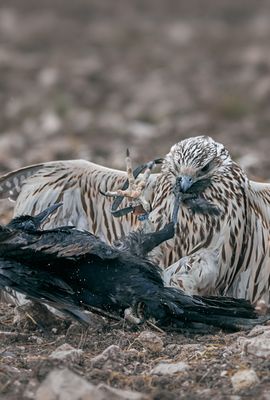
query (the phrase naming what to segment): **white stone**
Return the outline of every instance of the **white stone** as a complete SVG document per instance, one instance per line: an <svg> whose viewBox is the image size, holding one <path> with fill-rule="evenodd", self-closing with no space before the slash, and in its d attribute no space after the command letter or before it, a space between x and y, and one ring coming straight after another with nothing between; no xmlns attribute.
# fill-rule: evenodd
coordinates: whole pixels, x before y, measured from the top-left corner
<svg viewBox="0 0 270 400"><path fill-rule="evenodd" d="M258 328L251 331L248 338L241 337L238 339L238 343L244 353L254 355L258 357L266 358L266 359L270 358L270 327L256 327Z"/></svg>
<svg viewBox="0 0 270 400"><path fill-rule="evenodd" d="M91 366L96 368L100 368L104 366L105 362L110 359L111 360L118 360L120 356L122 353L122 351L119 346L115 345L110 345L109 347L105 349L102 353L96 356L91 359Z"/></svg>
<svg viewBox="0 0 270 400"><path fill-rule="evenodd" d="M38 77L38 79L41 85L45 87L49 87L54 86L57 82L59 78L59 71L55 68L53 68L49 67L51 68L46 68L42 69Z"/></svg>
<svg viewBox="0 0 270 400"><path fill-rule="evenodd" d="M247 337L255 337L265 333L269 332L270 335L270 326L266 325L256 325L247 335Z"/></svg>
<svg viewBox="0 0 270 400"><path fill-rule="evenodd" d="M221 370L220 376L223 377L227 376L228 375L228 371L224 370L222 372Z"/></svg>
<svg viewBox="0 0 270 400"><path fill-rule="evenodd" d="M100 384L96 387L106 395L106 399L113 400L145 400L149 399L149 397L143 394L138 392L113 388L105 384Z"/></svg>
<svg viewBox="0 0 270 400"><path fill-rule="evenodd" d="M151 370L150 373L152 375L173 375L173 374L187 371L189 369L189 365L186 363L185 362L169 363L161 362L163 363L160 363Z"/></svg>
<svg viewBox="0 0 270 400"><path fill-rule="evenodd" d="M70 344L65 343L52 352L49 357L53 359L71 361L75 363L78 363L81 359L83 352L81 349L76 349L69 345Z"/></svg>
<svg viewBox="0 0 270 400"><path fill-rule="evenodd" d="M181 22L177 21L168 25L167 32L168 36L170 40L176 44L181 45L186 45L189 43L193 36L194 31L193 30L190 24L185 22Z"/></svg>
<svg viewBox="0 0 270 400"><path fill-rule="evenodd" d="M34 394L34 385L31 391L30 398L34 398L36 400L147 400L150 398L142 393L126 390L122 390L113 388L105 384L101 384L97 386L90 383L83 378L67 369L59 370L61 369L55 369L50 372Z"/></svg>
<svg viewBox="0 0 270 400"><path fill-rule="evenodd" d="M82 378L76 374L67 369L59 370L61 369L53 369L41 384L37 390L35 400L105 400L109 398L101 392L93 385Z"/></svg>
<svg viewBox="0 0 270 400"><path fill-rule="evenodd" d="M259 381L258 377L256 373L253 369L244 369L238 371L231 377L231 381L233 386L233 389L237 392L241 390L249 388L255 386Z"/></svg>
<svg viewBox="0 0 270 400"><path fill-rule="evenodd" d="M267 391L264 391L262 396L262 400L270 400L270 390L265 390Z"/></svg>
<svg viewBox="0 0 270 400"><path fill-rule="evenodd" d="M161 352L163 349L164 345L162 340L160 337L160 336L153 332L149 331L144 331L140 333L141 334L137 337L137 341L139 341L145 349L149 350L152 352Z"/></svg>
<svg viewBox="0 0 270 400"><path fill-rule="evenodd" d="M51 111L46 111L48 112L44 112L41 117L41 128L43 132L49 136L54 134L61 129L62 125L62 121L61 120L56 113L55 113Z"/></svg>
<svg viewBox="0 0 270 400"><path fill-rule="evenodd" d="M140 139L152 138L154 135L155 137L156 131L155 126L149 123L147 123L139 121L135 121L131 123L130 123L128 127L129 132L137 139L142 140Z"/></svg>

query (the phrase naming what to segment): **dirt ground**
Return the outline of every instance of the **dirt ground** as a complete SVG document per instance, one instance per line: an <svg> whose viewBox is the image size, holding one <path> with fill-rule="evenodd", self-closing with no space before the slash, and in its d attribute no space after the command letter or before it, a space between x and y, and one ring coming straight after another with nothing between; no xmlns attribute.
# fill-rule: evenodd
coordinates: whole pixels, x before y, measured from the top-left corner
<svg viewBox="0 0 270 400"><path fill-rule="evenodd" d="M149 326L145 325L139 328L124 326L122 322L115 322L93 314L93 321L87 330L77 323L48 317L41 330L35 323L37 316L33 313L20 311L20 320L13 306L1 305L0 334L1 341L0 354L1 359L0 370L0 391L2 400L35 399L36 389L52 369L68 367L94 384L105 383L116 388L132 390L149 395L149 399L157 400L198 399L236 400L243 399L259 399L268 400L270 391L269 359L248 355L241 347L241 343L250 332L242 332L226 334L218 331L203 335L185 331L178 333L162 333L150 328L152 332L160 338L163 346L157 352L140 339L140 334L149 330ZM251 368L256 372L259 382L247 389L234 391L230 378L238 371ZM83 350L83 355L77 360L52 360L50 354L64 343ZM155 375L149 371L161 362L175 363L182 362L188 365L187 369L173 375ZM120 347L105 362L94 361L97 356L111 345Z"/></svg>
<svg viewBox="0 0 270 400"><path fill-rule="evenodd" d="M1 0L0 7L0 174L31 163L60 159L83 158L108 166L123 168L125 151L128 146L136 163L163 156L174 143L188 136L207 134L224 143L250 176L264 180L270 178L269 102L270 98L270 3L266 0L191 0L187 2L175 0L57 0ZM185 333L160 334L164 343L164 350L159 354L145 351L136 339L140 332L97 317L86 333L78 326L68 329L69 324L57 323L57 332L41 333L26 317L26 323L19 326L13 323L14 307L2 305L0 309L0 330L14 332L13 336L0 335L0 398L6 400L30 398L32 391L54 365L47 356L64 341L84 350L83 360L69 367L93 383L106 382L115 387L126 388L149 394L155 399L269 399L270 383L269 371L270 360L252 357L230 349L237 339L247 333L204 335ZM161 359L187 361L191 367L187 372L170 376L149 376L148 371ZM91 367L90 360L111 344L117 344L124 353L113 366L113 370ZM240 393L234 393L230 378L236 371L245 368L254 368L260 383ZM12 211L12 204L3 201L0 210L1 222L6 222ZM127 353L133 347L138 353Z"/></svg>

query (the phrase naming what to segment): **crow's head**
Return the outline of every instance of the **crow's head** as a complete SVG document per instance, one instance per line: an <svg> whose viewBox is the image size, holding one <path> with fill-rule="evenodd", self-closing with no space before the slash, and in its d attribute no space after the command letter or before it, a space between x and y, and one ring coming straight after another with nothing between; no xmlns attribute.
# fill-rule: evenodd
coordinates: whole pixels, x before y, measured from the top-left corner
<svg viewBox="0 0 270 400"><path fill-rule="evenodd" d="M57 209L62 205L62 203L59 203L52 205L38 214L34 216L27 215L23 215L18 217L15 217L7 226L7 228L11 229L27 231L34 231L38 230L44 221Z"/></svg>

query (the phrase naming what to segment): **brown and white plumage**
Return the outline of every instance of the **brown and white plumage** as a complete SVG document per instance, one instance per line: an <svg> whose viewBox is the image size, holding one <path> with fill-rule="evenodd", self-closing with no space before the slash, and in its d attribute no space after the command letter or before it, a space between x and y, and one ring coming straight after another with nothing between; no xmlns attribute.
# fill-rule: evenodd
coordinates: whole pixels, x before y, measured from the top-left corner
<svg viewBox="0 0 270 400"><path fill-rule="evenodd" d="M203 191L203 196L217 206L220 211L219 215L203 215L199 214L191 215L188 209L184 207L180 210L178 231L173 239L163 245L163 254L166 254L166 264L171 266L165 272L165 281L171 285L181 286L191 293L217 293L239 297L244 297L254 302L261 299L269 303L270 274L270 253L269 238L270 216L270 185L249 181L242 169L233 161L224 146L207 137L202 136L185 140L175 145L165 159L158 187L163 187L163 191L159 191L153 202L152 222L158 228L163 225L167 217L171 212L171 189L177 177L190 177L193 184L204 179L210 179L210 185Z"/></svg>
<svg viewBox="0 0 270 400"><path fill-rule="evenodd" d="M191 213L189 207L183 203L179 212L179 221L175 237L162 245L157 262L165 268L164 279L167 284L182 287L189 293L232 295L236 297L244 297L254 302L262 298L269 304L270 270L270 254L269 237L270 215L270 185L249 181L242 169L233 161L224 146L205 136L185 139L173 146L165 158L160 174L151 175L144 195L153 207L150 217L154 229L159 229L167 223L171 217L173 205L173 188L177 180L182 180L183 191L192 190L192 185L207 180L208 186L204 187L200 196L215 205L219 213ZM35 213L56 202L62 201L65 205L53 217L45 227L70 224L87 229L110 242L138 225L134 215L129 215L115 220L110 214L111 200L102 196L99 191L113 191L121 187L126 178L125 172L108 169L85 161L61 161L42 164L14 172L3 177L0 181L0 191L2 198L9 194L16 200L15 215ZM21 174L28 176L25 180Z"/></svg>
<svg viewBox="0 0 270 400"><path fill-rule="evenodd" d="M44 163L39 165L34 165L6 175L0 178L0 198L8 197L16 201L14 215L29 214L34 214L43 210L45 204L63 203L62 209L55 213L44 227L67 225L73 225L81 229L86 229L110 243L130 231L130 227L139 225L136 218L132 213L117 219L111 217L112 199L100 194L122 187L126 179L126 172L108 168L83 160L70 160ZM145 194L151 196L154 180L150 177ZM128 205L126 199L123 205Z"/></svg>

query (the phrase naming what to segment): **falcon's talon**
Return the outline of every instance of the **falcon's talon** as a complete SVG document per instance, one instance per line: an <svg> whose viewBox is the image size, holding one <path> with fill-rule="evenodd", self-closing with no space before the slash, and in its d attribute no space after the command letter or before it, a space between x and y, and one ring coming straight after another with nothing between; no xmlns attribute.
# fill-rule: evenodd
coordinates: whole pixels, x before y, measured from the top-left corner
<svg viewBox="0 0 270 400"><path fill-rule="evenodd" d="M156 164L156 161L154 160L147 163L144 168L145 170L141 179L136 179L133 172L132 166L132 162L129 151L127 148L126 165L126 170L128 182L128 187L125 189L119 189L115 191L108 191L103 194L108 197L115 197L116 199L120 197L127 198L130 202L127 208L123 208L124 211L118 210L112 210L112 216L119 217L125 215L131 212L136 214L136 208L140 206L142 207L145 213L149 213L151 210L151 206L149 202L145 199L144 194L144 190L146 187L151 171ZM102 194L104 193L100 191Z"/></svg>

